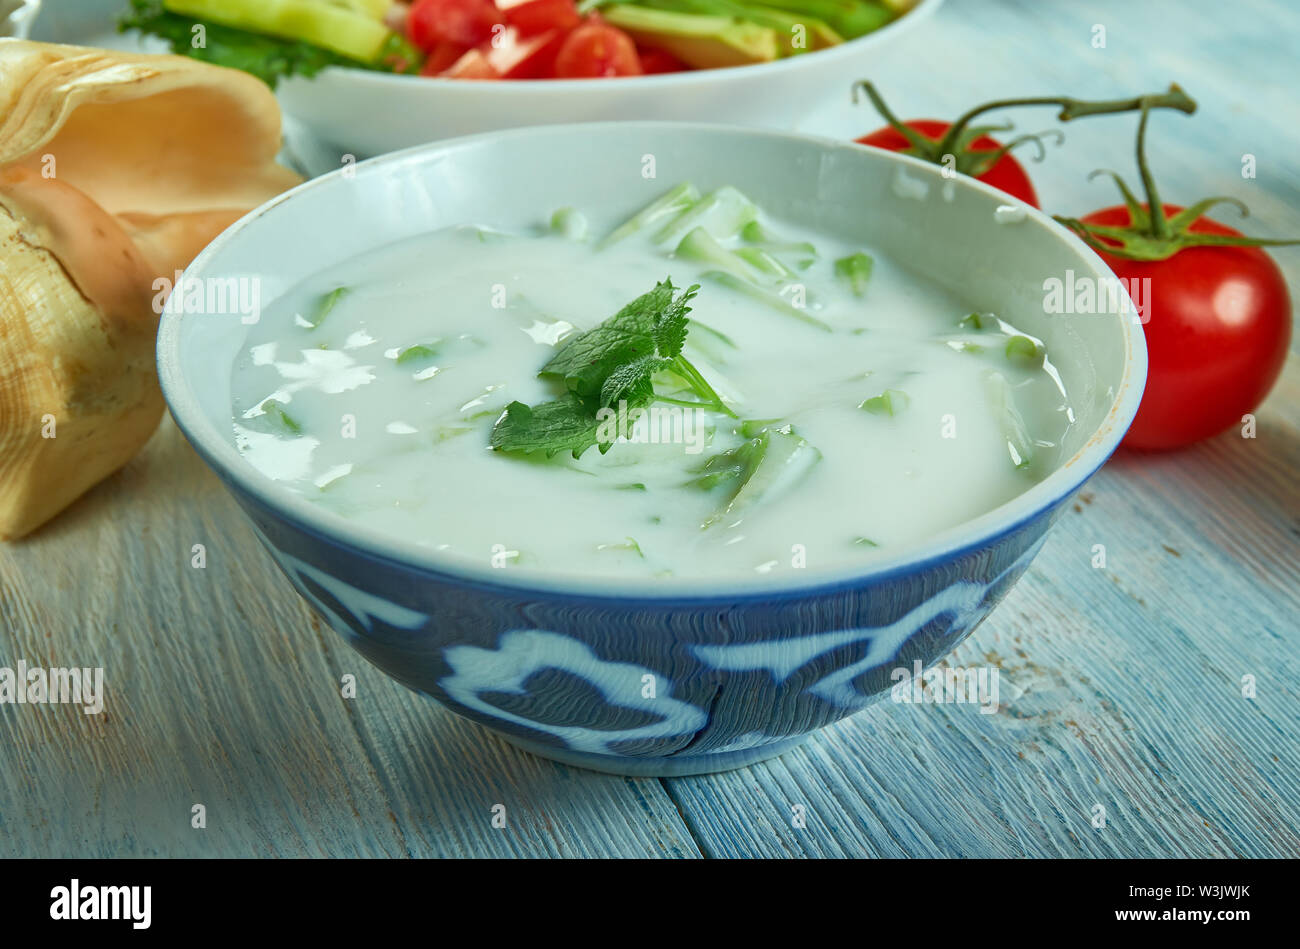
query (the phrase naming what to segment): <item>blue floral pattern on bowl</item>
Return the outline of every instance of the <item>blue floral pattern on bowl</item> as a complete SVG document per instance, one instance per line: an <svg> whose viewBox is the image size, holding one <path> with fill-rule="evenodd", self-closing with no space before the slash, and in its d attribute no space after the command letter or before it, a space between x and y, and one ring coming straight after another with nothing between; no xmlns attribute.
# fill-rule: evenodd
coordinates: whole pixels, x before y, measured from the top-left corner
<svg viewBox="0 0 1300 949"><path fill-rule="evenodd" d="M368 556L275 515L235 489L270 553L301 595L367 659L400 681L533 752L584 767L627 774L680 775L726 770L782 753L816 730L864 708L890 691L893 669L930 664L949 652L992 610L1040 549L1050 518L1045 515L966 555L883 580L872 578L792 596L648 601L524 592L512 586L467 588L463 580Z"/></svg>

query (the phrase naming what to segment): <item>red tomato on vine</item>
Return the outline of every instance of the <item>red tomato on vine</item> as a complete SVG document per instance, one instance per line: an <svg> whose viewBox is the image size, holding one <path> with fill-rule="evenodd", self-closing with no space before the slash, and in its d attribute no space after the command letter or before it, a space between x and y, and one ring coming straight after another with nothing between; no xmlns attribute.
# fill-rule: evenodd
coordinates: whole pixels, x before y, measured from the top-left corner
<svg viewBox="0 0 1300 949"><path fill-rule="evenodd" d="M1252 238L1203 216L1210 207L1227 201L1245 213L1245 207L1230 197L1209 197L1186 208L1161 202L1145 158L1145 135L1148 113L1144 108L1137 136L1137 163L1148 201L1141 204L1120 176L1110 172L1120 189L1125 204L1100 209L1079 219L1057 217L1094 248L1126 286L1142 313L1148 352L1148 378L1139 410L1123 444L1131 449L1160 450L1182 447L1239 425L1263 401L1283 368L1291 335L1291 302L1282 272L1261 246L1294 244L1300 241Z"/></svg>

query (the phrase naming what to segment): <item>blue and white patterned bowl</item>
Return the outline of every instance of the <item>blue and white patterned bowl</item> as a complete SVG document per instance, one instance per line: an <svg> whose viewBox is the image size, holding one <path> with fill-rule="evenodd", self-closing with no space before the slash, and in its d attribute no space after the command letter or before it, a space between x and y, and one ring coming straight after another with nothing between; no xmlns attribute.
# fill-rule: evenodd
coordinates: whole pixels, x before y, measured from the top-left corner
<svg viewBox="0 0 1300 949"><path fill-rule="evenodd" d="M1065 502L1114 450L1137 409L1147 366L1141 326L1122 306L1088 315L1047 312L1044 281L1092 282L1101 299L1126 300L1101 260L1047 217L977 182L900 155L805 136L676 123L606 123L524 129L428 145L387 156L312 181L245 217L200 255L186 275L215 282L256 276L266 302L308 276L362 252L439 227L473 222L511 230L532 225L557 205L604 209L611 221L630 213L677 181L737 186L773 213L876 248L953 290L976 309L996 312L1044 339L1073 396L1078 421L1062 467L1014 500L976 519L863 566L805 570L728 581L631 579L614 581L561 572L533 573L458 559L387 536L318 508L278 486L247 465L234 449L230 420L230 369L248 331L239 314L165 312L159 334L159 372L170 410L189 440L230 489L297 590L364 656L394 678L537 753L580 766L626 774L681 775L735 768L779 753L890 691L892 670L934 663L972 631L1024 571ZM952 490L962 490L961 472L953 472Z"/></svg>

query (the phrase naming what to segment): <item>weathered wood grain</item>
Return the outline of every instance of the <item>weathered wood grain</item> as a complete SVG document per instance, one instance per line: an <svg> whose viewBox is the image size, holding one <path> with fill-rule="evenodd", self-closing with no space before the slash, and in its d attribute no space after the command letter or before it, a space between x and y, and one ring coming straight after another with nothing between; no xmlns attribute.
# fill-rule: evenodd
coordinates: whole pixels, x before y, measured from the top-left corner
<svg viewBox="0 0 1300 949"><path fill-rule="evenodd" d="M70 706L0 706L0 855L278 856L573 855L691 856L698 852L659 784L581 774L521 753L397 685L361 660L316 619L284 582L227 495L168 420L141 456L31 540L0 548L0 665L103 666L107 699L104 714L91 717ZM342 675L357 676L357 698L340 697ZM207 829L191 828L191 806L206 806ZM191 567L193 544L206 546L206 568ZM505 827L493 828L493 805L504 806Z"/></svg>
<svg viewBox="0 0 1300 949"><path fill-rule="evenodd" d="M97 719L67 707L0 707L0 855L31 855L1018 856L1294 856L1300 852L1300 661L1300 359L1293 358L1249 441L1229 435L1177 455L1116 457L1087 487L1007 600L949 662L998 668L1003 710L990 716L968 705L880 705L823 732L783 758L729 774L661 782L625 780L576 771L526 755L404 690L361 662L290 593L226 496L168 423L142 456L28 543L0 548L0 660L106 666L109 710ZM1228 193L1252 205L1245 228L1266 235L1300 234L1300 115L1291 96L1300 10L1262 0L1225 7L1214 0L1060 2L952 0L904 46L862 63L902 115L945 117L991 97L1065 92L1101 98L1182 83L1202 104L1199 116L1153 119L1149 147L1165 200L1181 202ZM1098 165L1132 174L1132 117L1067 125L1067 143L1030 168L1045 209L1074 215L1115 201L1109 183L1084 179ZM843 137L881 124L867 106L850 106L847 90L829 90L826 105L810 109L805 130ZM1274 254L1293 288L1300 288L1300 250ZM1052 127L1051 109L1015 114L1020 131ZM207 805L207 829L190 828L191 804ZM340 698L342 675L357 675L357 699ZM207 545L207 568L190 567L193 543ZM1093 25L1106 26L1106 48L1092 47ZM1242 698L1242 676L1255 676L1256 698ZM492 807L506 807L506 828L492 828ZM1241 177L1245 154L1255 156L1256 178ZM1106 567L1093 567L1094 544L1106 546ZM794 806L802 805L806 827L792 827ZM1105 827L1093 827L1095 806L1105 807Z"/></svg>

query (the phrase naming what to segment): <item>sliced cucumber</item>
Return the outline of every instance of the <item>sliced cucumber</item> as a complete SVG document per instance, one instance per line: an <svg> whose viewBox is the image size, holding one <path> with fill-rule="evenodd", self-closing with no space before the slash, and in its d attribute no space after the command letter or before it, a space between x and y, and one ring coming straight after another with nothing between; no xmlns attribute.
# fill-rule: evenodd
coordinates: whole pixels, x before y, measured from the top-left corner
<svg viewBox="0 0 1300 949"><path fill-rule="evenodd" d="M344 7L377 20L383 20L388 11L394 4L394 0L324 0L331 5Z"/></svg>
<svg viewBox="0 0 1300 949"><path fill-rule="evenodd" d="M700 200L700 194L693 184L686 182L678 185L645 207L618 227L599 243L598 247L606 247L624 238L669 216L676 218Z"/></svg>
<svg viewBox="0 0 1300 949"><path fill-rule="evenodd" d="M342 6L319 0L164 0L164 8L171 12L235 28L313 44L360 62L371 63L378 59L392 34L382 22Z"/></svg>

